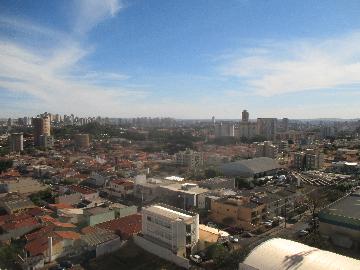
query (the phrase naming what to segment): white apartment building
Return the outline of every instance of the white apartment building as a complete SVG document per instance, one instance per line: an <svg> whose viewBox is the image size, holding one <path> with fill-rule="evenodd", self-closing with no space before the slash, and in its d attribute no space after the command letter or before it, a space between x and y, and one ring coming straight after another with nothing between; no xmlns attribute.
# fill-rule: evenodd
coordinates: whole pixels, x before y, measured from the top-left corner
<svg viewBox="0 0 360 270"><path fill-rule="evenodd" d="M157 245L172 251L175 255L183 257L188 257L195 249L199 239L199 215L194 213L166 205L162 204L157 204L142 209L142 232L145 239Z"/></svg>

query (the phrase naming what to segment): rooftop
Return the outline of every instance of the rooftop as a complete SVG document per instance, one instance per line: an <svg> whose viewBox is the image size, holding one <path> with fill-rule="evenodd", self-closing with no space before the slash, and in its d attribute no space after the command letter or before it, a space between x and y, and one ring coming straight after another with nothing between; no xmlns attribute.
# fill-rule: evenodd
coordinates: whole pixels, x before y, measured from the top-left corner
<svg viewBox="0 0 360 270"><path fill-rule="evenodd" d="M188 214L184 213L185 211L179 212L181 211L177 211L174 209L168 208L164 206L160 205L153 205L146 208L144 209L147 211L161 216L166 217L169 219L175 220L182 219L188 219L192 217L193 217L189 211Z"/></svg>

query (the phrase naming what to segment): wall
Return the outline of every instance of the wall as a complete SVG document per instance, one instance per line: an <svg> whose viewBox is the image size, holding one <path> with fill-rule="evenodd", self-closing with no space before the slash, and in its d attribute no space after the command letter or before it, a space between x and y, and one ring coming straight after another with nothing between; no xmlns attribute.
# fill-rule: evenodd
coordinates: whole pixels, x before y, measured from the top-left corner
<svg viewBox="0 0 360 270"><path fill-rule="evenodd" d="M78 204L81 200L81 194L79 193L71 193L73 194L66 195L62 195L58 197L55 198L55 202L57 203L61 203L73 205Z"/></svg>
<svg viewBox="0 0 360 270"><path fill-rule="evenodd" d="M120 248L121 247L123 243L120 238L119 236L118 238L108 241L96 247L96 257L102 256L102 255L113 252Z"/></svg>
<svg viewBox="0 0 360 270"><path fill-rule="evenodd" d="M111 211L106 212L93 215L89 216L88 219L88 225L91 226L111 220L115 219L115 213L112 209Z"/></svg>
<svg viewBox="0 0 360 270"><path fill-rule="evenodd" d="M137 207L135 206L127 206L129 207L121 208L114 208L115 214L115 215L119 215L116 217L119 218L135 214L137 213Z"/></svg>
<svg viewBox="0 0 360 270"><path fill-rule="evenodd" d="M175 264L181 267L188 269L190 268L190 263L188 259L181 257L177 256L174 254L169 250L155 244L139 236L134 236L134 241L138 246L151 253L161 258L174 263Z"/></svg>

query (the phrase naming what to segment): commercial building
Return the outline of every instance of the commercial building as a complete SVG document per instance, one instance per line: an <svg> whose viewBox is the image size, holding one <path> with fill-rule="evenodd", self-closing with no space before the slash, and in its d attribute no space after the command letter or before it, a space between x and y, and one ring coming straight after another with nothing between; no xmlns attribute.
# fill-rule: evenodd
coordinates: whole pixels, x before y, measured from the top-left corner
<svg viewBox="0 0 360 270"><path fill-rule="evenodd" d="M187 257L194 251L199 239L199 215L191 212L186 211L173 207L161 204L156 204L143 209L142 212L142 233L145 239L162 247L172 251L173 253L183 257Z"/></svg>
<svg viewBox="0 0 360 270"><path fill-rule="evenodd" d="M235 177L237 176L243 178L256 178L268 175L274 174L281 166L273 159L266 157L260 157L251 159L237 161L220 165L219 168L221 172L222 172L224 176Z"/></svg>
<svg viewBox="0 0 360 270"><path fill-rule="evenodd" d="M321 235L329 239L336 245L343 247L355 249L359 249L360 247L360 191L357 191L331 204L319 212L319 230Z"/></svg>
<svg viewBox="0 0 360 270"><path fill-rule="evenodd" d="M23 151L23 133L12 133L10 136L10 150L11 152L15 152L19 153L19 152Z"/></svg>
<svg viewBox="0 0 360 270"><path fill-rule="evenodd" d="M197 152L190 149L186 149L185 151L182 151L175 154L175 160L177 164L188 167L189 169L193 169L202 167L203 165L203 155L201 152Z"/></svg>
<svg viewBox="0 0 360 270"><path fill-rule="evenodd" d="M300 270L339 270L337 269L352 270L359 269L360 265L360 261L355 259L344 256L331 252L322 250L293 241L279 238L273 238L262 243L253 249L243 262L239 264L239 270Z"/></svg>
<svg viewBox="0 0 360 270"><path fill-rule="evenodd" d="M159 187L158 193L160 200L167 203L171 205L177 206L184 209L189 209L195 207L204 208L200 205L202 201L199 201L199 195L205 193L209 191L208 189L199 187L197 184L191 183L175 183L173 184L163 185Z"/></svg>
<svg viewBox="0 0 360 270"><path fill-rule="evenodd" d="M33 133L34 139L34 145L37 146L42 146L41 141L41 135L45 135L50 136L50 118L46 116L47 117L44 117L32 118L32 122L34 129Z"/></svg>
<svg viewBox="0 0 360 270"><path fill-rule="evenodd" d="M250 196L245 197L243 196L231 196L217 199L211 203L211 220L217 223L222 224L229 226L234 226L242 228L246 230L251 230L255 229L259 226L261 221L266 218L266 205L262 203L257 202L256 200L252 200Z"/></svg>
<svg viewBox="0 0 360 270"><path fill-rule="evenodd" d="M277 147L274 145L273 145L271 141L267 141L260 143L256 144L256 151L255 156L258 157L266 157L271 158L273 159L277 157L278 151Z"/></svg>
<svg viewBox="0 0 360 270"><path fill-rule="evenodd" d="M75 134L74 137L75 143L75 147L80 150L84 150L89 148L90 146L90 141L89 134Z"/></svg>

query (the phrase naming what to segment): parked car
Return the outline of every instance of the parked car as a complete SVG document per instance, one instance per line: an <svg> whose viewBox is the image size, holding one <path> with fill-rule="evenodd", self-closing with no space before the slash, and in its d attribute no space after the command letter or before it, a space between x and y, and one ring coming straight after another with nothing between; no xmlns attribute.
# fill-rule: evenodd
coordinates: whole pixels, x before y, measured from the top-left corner
<svg viewBox="0 0 360 270"><path fill-rule="evenodd" d="M195 254L196 255L190 255L190 260L194 262L195 263L201 263L202 261L201 257L200 256Z"/></svg>
<svg viewBox="0 0 360 270"><path fill-rule="evenodd" d="M233 236L229 236L229 238L230 242L234 243L238 243L239 241L239 239L238 238Z"/></svg>
<svg viewBox="0 0 360 270"><path fill-rule="evenodd" d="M219 227L214 223L212 222L208 222L207 225L208 227L217 228Z"/></svg>
<svg viewBox="0 0 360 270"><path fill-rule="evenodd" d="M64 270L67 268L61 267L61 266L57 264L57 265L50 267L49 270Z"/></svg>
<svg viewBox="0 0 360 270"><path fill-rule="evenodd" d="M69 269L73 267L73 266L72 262L67 260L68 261L64 261L60 262L60 264L59 265L64 268Z"/></svg>
<svg viewBox="0 0 360 270"><path fill-rule="evenodd" d="M308 235L309 233L309 231L307 230L301 230L297 232L297 235L301 237L304 236Z"/></svg>

